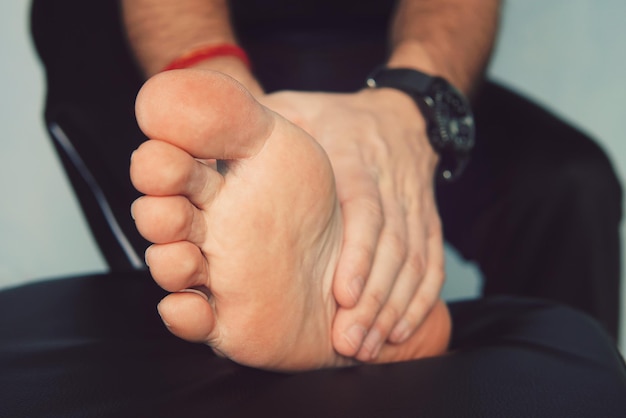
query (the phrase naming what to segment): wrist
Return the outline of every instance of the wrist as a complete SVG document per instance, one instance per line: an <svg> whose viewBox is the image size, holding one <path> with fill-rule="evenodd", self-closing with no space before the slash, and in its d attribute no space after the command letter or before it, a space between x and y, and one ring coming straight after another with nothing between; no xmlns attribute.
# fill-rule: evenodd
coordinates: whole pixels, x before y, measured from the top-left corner
<svg viewBox="0 0 626 418"><path fill-rule="evenodd" d="M199 69L210 70L223 73L230 76L239 82L251 93L255 96L263 94L262 88L252 73L250 61L245 51L234 43L207 44L191 49L169 62L169 64L160 70L165 71L180 69Z"/></svg>
<svg viewBox="0 0 626 418"><path fill-rule="evenodd" d="M467 96L471 89L471 84L470 77L458 73L450 64L450 62L445 60L442 55L436 48L432 48L426 43L413 40L399 42L395 45L392 53L386 64L387 68L405 68L417 70L433 76L438 76L445 79L465 95Z"/></svg>

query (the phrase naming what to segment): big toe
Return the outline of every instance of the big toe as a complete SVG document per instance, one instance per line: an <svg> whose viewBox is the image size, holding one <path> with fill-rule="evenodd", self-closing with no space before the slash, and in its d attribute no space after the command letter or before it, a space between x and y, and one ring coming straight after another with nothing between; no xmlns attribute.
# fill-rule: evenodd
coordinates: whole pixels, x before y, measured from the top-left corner
<svg viewBox="0 0 626 418"><path fill-rule="evenodd" d="M224 74L205 70L176 70L158 74L146 82L137 96L136 105L136 115L139 126L149 138L162 140L182 148L196 158L228 160L245 158L255 155L261 148L272 131L274 124L274 114L258 103L244 87L232 78Z"/></svg>

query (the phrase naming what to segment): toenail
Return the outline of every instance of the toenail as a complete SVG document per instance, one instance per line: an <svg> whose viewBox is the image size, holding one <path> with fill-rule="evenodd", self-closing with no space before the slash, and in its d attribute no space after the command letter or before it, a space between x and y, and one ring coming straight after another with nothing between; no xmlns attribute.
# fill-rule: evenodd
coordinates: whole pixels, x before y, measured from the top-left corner
<svg viewBox="0 0 626 418"><path fill-rule="evenodd" d="M362 278L358 277L352 280L348 288L348 290L353 299L355 303L357 303L360 297L362 290L364 286L364 281Z"/></svg>
<svg viewBox="0 0 626 418"><path fill-rule="evenodd" d="M358 324L354 324L348 331L344 333L344 336L349 345L354 349L357 350L360 348L363 341L367 332L366 328Z"/></svg>
<svg viewBox="0 0 626 418"><path fill-rule="evenodd" d="M163 317L161 313L160 306L160 302L157 306L157 311L159 315L160 316L162 321L166 327L170 328L171 326Z"/></svg>
<svg viewBox="0 0 626 418"><path fill-rule="evenodd" d="M201 296L206 300L209 301L209 299L207 295L203 292L201 290L190 288L186 289L180 290L180 293L193 293L197 294Z"/></svg>
<svg viewBox="0 0 626 418"><path fill-rule="evenodd" d="M147 267L148 266L149 268L149 261L148 263L149 254L150 250L151 252L152 245L145 250L144 257L144 261Z"/></svg>
<svg viewBox="0 0 626 418"><path fill-rule="evenodd" d="M216 348L215 347L211 347L212 351L219 357L224 358L228 358L225 354Z"/></svg>

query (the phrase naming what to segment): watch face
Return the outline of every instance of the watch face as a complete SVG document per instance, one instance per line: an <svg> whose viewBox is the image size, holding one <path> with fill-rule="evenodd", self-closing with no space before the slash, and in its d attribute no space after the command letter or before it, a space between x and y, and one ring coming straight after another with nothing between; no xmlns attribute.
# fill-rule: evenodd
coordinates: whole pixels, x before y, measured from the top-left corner
<svg viewBox="0 0 626 418"><path fill-rule="evenodd" d="M430 106L434 113L435 123L431 127L433 135L439 139L441 148L452 148L458 151L470 150L474 142L474 123L469 104L463 96L452 86L442 79L436 79L431 86L431 90L433 97L428 97L425 101Z"/></svg>

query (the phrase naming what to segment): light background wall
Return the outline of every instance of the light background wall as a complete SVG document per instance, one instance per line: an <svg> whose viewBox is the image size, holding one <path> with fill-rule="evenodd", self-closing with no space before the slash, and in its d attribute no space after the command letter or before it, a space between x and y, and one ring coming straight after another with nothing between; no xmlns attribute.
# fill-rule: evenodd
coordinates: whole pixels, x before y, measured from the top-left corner
<svg viewBox="0 0 626 418"><path fill-rule="evenodd" d="M0 288L17 285L43 279L105 270L106 266L90 236L75 199L44 130L42 114L44 83L43 73L35 56L28 32L29 0L14 0L0 4L0 133ZM490 71L493 77L521 91L595 137L610 155L621 178L626 175L626 144L623 125L626 114L626 26L622 22L626 14L626 2L619 0L506 0L500 39ZM475 267L463 262L449 248L447 266L449 279L445 289L445 296L450 299L476 294L479 280ZM622 349L626 347L626 315L623 315ZM626 300L626 289L622 289L623 300Z"/></svg>

